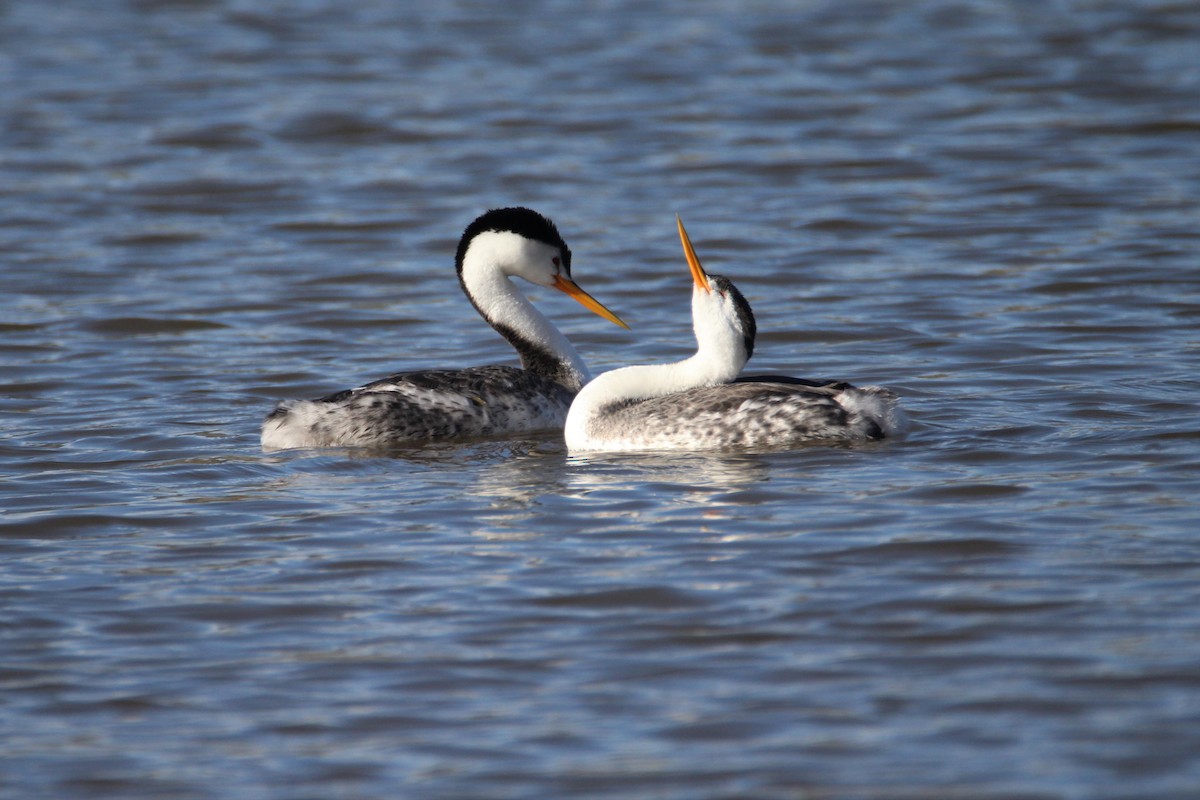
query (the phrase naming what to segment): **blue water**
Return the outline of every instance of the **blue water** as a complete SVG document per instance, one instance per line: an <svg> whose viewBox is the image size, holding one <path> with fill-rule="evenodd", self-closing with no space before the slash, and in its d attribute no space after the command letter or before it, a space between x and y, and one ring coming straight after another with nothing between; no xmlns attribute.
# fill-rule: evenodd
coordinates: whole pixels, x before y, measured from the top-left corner
<svg viewBox="0 0 1200 800"><path fill-rule="evenodd" d="M1200 403L1200 111L1200 9L1174 2L670 3L467 3L31 2L0 5L0 777L3 798L1043 798L1194 798L1200 785ZM516 361L460 294L452 265L458 233L483 209L526 204L554 218L572 248L578 281L634 327L627 333L534 286L529 295L570 336L595 370L676 359L690 352L689 279L673 227L680 213L707 268L734 278L754 306L761 332L752 369L892 386L915 422L907 439L865 446L748 453L568 457L557 436L427 446L385 455L349 451L261 453L257 426L278 399L322 395L406 368Z"/></svg>

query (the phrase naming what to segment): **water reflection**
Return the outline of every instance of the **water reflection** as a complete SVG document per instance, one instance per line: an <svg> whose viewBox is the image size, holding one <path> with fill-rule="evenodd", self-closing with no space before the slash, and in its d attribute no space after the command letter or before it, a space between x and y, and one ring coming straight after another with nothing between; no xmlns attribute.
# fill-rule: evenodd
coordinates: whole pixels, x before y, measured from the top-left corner
<svg viewBox="0 0 1200 800"><path fill-rule="evenodd" d="M677 487L708 497L766 481L769 471L763 456L758 454L712 452L700 453L664 453L600 453L566 456L565 461L567 489L576 497L585 497L598 490L631 487L639 489Z"/></svg>

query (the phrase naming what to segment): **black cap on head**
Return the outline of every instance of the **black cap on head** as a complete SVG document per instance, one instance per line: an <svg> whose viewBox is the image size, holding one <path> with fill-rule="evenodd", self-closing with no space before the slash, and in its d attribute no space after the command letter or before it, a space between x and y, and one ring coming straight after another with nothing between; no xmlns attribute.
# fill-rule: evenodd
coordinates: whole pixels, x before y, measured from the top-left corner
<svg viewBox="0 0 1200 800"><path fill-rule="evenodd" d="M743 338L747 359L752 356L756 339L757 325L749 303L733 283L726 277L719 275L708 275L713 290L726 294L732 299L743 334Z"/></svg>
<svg viewBox="0 0 1200 800"><path fill-rule="evenodd" d="M456 255L456 269L461 273L464 258L471 241L479 234L487 231L508 232L558 248L562 251L563 262L562 268L565 275L570 277L571 252L553 222L545 216L525 207L513 207L488 210L468 225L460 239Z"/></svg>

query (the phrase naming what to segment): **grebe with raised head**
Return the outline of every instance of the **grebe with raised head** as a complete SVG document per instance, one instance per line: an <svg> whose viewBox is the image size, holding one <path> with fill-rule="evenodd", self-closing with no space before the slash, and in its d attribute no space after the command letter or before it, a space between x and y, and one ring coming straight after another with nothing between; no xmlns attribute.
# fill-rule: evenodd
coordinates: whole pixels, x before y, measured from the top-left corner
<svg viewBox="0 0 1200 800"><path fill-rule="evenodd" d="M405 372L318 399L285 401L265 418L260 442L265 450L346 446L384 446L443 439L490 436L561 429L573 395L590 379L587 367L567 338L521 293L509 278L516 277L564 292L595 313L620 326L629 326L579 287L571 277L571 252L552 221L528 208L506 208L487 211L466 227L457 247L456 266L461 288L481 316L517 350L523 367L485 366L462 369L433 369Z"/></svg>
<svg viewBox="0 0 1200 800"><path fill-rule="evenodd" d="M728 278L707 274L701 266L681 221L677 218L678 230L693 279L692 314L698 349L692 357L672 364L631 366L600 374L577 394L568 413L564 434L569 451L675 450L774 447L805 442L842 442L880 439L901 432L906 422L893 392L879 387L858 388L843 382L810 380L780 376L737 377L753 353L757 326L748 302Z"/></svg>

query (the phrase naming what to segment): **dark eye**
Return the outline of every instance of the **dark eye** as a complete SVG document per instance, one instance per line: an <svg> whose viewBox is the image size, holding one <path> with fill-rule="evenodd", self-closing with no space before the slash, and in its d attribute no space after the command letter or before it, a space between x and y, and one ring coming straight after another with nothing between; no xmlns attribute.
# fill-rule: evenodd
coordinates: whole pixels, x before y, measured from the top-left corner
<svg viewBox="0 0 1200 800"><path fill-rule="evenodd" d="M552 257L552 262L556 268L561 268L561 260L558 256Z"/></svg>

